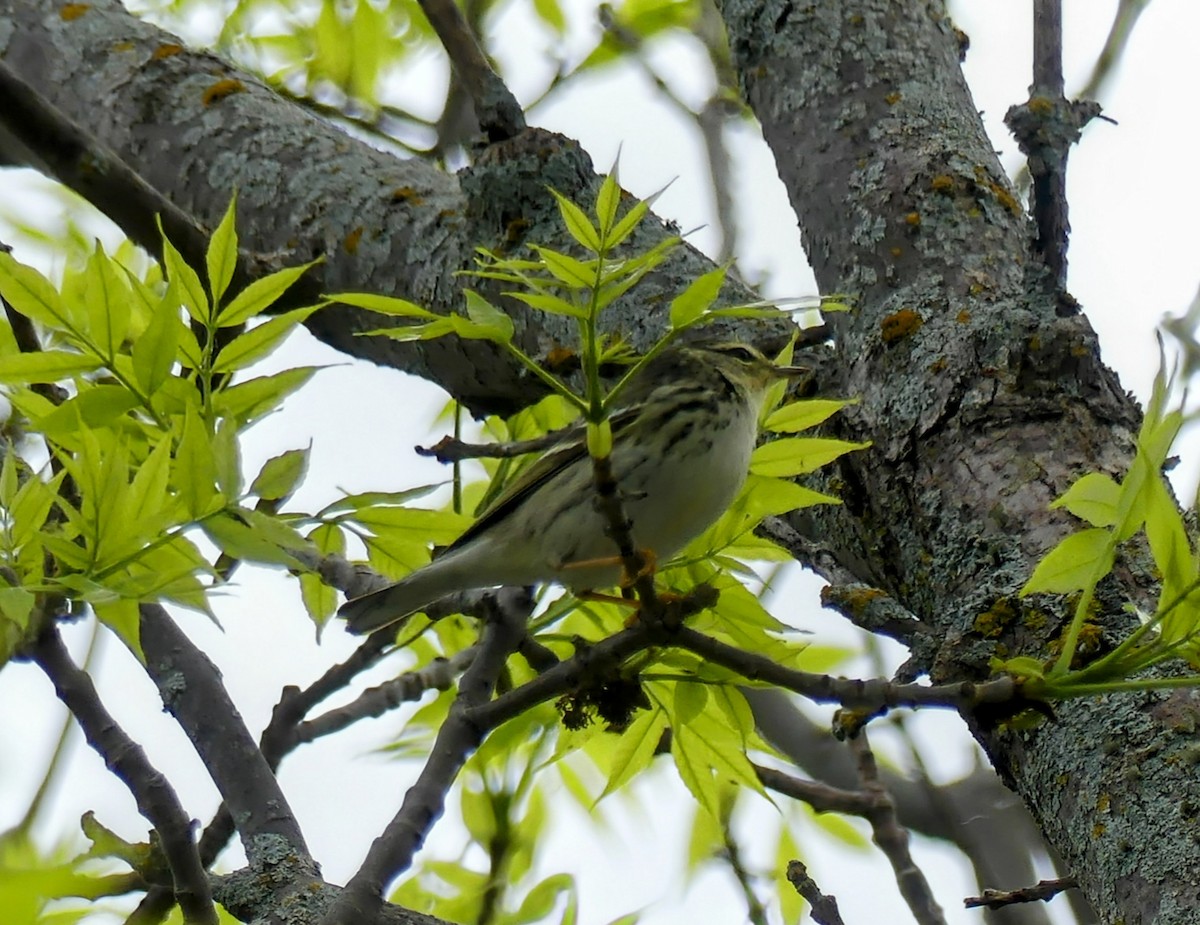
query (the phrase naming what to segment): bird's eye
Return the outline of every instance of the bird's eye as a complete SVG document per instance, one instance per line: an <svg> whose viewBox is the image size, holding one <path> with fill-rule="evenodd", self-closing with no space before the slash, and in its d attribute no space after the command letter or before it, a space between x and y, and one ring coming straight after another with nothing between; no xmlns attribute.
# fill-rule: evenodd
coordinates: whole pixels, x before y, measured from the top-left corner
<svg viewBox="0 0 1200 925"><path fill-rule="evenodd" d="M748 363L753 362L759 359L758 355L755 351L748 347L740 345L732 345L721 348L721 352L731 357Z"/></svg>

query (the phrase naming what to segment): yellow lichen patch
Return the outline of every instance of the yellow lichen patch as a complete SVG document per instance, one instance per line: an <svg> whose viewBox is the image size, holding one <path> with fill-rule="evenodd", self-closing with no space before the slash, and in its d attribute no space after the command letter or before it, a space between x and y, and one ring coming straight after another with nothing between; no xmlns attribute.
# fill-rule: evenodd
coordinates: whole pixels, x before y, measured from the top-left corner
<svg viewBox="0 0 1200 925"><path fill-rule="evenodd" d="M905 223L911 227L916 227L920 225L921 221L920 213L916 211L913 211L906 214L904 218Z"/></svg>
<svg viewBox="0 0 1200 925"><path fill-rule="evenodd" d="M900 101L903 97L899 91L893 91L885 96L884 99L889 106L894 105Z"/></svg>
<svg viewBox="0 0 1200 925"><path fill-rule="evenodd" d="M885 317L881 323L881 337L885 343L891 344L916 332L923 325L923 320L919 313L910 308L903 308Z"/></svg>
<svg viewBox="0 0 1200 925"><path fill-rule="evenodd" d="M972 630L987 638L995 638L1001 635L1007 627L1011 626L1017 619L1019 615L1018 611L1009 598L1001 597L995 601L988 610L977 615L973 622Z"/></svg>
<svg viewBox="0 0 1200 925"><path fill-rule="evenodd" d="M930 183L931 189L937 192L948 193L953 191L955 187L955 182L953 176L942 174L933 177Z"/></svg>
<svg viewBox="0 0 1200 925"><path fill-rule="evenodd" d="M360 226L351 231L346 237L343 243L343 247L348 254L354 254L356 251L364 231L364 229Z"/></svg>
<svg viewBox="0 0 1200 925"><path fill-rule="evenodd" d="M92 6L86 3L69 3L61 7L59 13L61 19L65 21L73 21L83 16Z"/></svg>
<svg viewBox="0 0 1200 925"><path fill-rule="evenodd" d="M956 316L956 321L959 323L966 323L971 319L971 315L970 311L964 308L959 311Z"/></svg>
<svg viewBox="0 0 1200 925"><path fill-rule="evenodd" d="M239 93L246 92L247 88L243 82L234 78L228 78L216 82L205 90L201 101L206 107L231 95Z"/></svg>
<svg viewBox="0 0 1200 925"><path fill-rule="evenodd" d="M157 46L152 54L153 60L162 60L179 54L184 50L182 45L174 43L165 43Z"/></svg>
<svg viewBox="0 0 1200 925"><path fill-rule="evenodd" d="M896 246L890 249L890 253L893 258L897 258L901 257L903 253L903 248Z"/></svg>
<svg viewBox="0 0 1200 925"><path fill-rule="evenodd" d="M122 41L112 44L112 50L119 53L131 51L136 47L135 43L131 41Z"/></svg>

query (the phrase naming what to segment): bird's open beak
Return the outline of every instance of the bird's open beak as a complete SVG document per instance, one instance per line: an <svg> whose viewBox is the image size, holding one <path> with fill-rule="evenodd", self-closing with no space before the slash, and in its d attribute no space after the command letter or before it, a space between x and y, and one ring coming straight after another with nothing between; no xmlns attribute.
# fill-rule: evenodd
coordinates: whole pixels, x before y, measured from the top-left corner
<svg viewBox="0 0 1200 925"><path fill-rule="evenodd" d="M786 378L793 379L798 378L811 371L809 367L801 366L775 366L775 374L782 378Z"/></svg>

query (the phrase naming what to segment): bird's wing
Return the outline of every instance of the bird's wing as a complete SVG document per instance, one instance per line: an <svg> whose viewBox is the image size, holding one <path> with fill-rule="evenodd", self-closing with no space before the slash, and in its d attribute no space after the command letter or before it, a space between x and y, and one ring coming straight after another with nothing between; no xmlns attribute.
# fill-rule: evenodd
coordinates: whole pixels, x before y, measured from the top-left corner
<svg viewBox="0 0 1200 925"><path fill-rule="evenodd" d="M569 436L563 444L547 452L518 474L464 532L444 551L449 552L464 545L506 517L526 499L549 480L575 462L586 456L586 431L580 427L577 432ZM638 415L638 409L634 407L617 411L609 418L614 438Z"/></svg>

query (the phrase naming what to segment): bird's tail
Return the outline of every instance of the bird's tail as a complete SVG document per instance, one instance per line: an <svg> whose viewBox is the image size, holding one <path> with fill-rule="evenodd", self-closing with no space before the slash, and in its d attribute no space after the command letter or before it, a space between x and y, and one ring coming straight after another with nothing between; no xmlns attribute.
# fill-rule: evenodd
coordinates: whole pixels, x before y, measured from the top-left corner
<svg viewBox="0 0 1200 925"><path fill-rule="evenodd" d="M338 615L346 619L348 630L352 633L362 635L368 634L391 624L402 621L416 611L452 590L446 586L445 579L437 570L427 566L414 572L399 582L379 590L350 600L340 608Z"/></svg>

